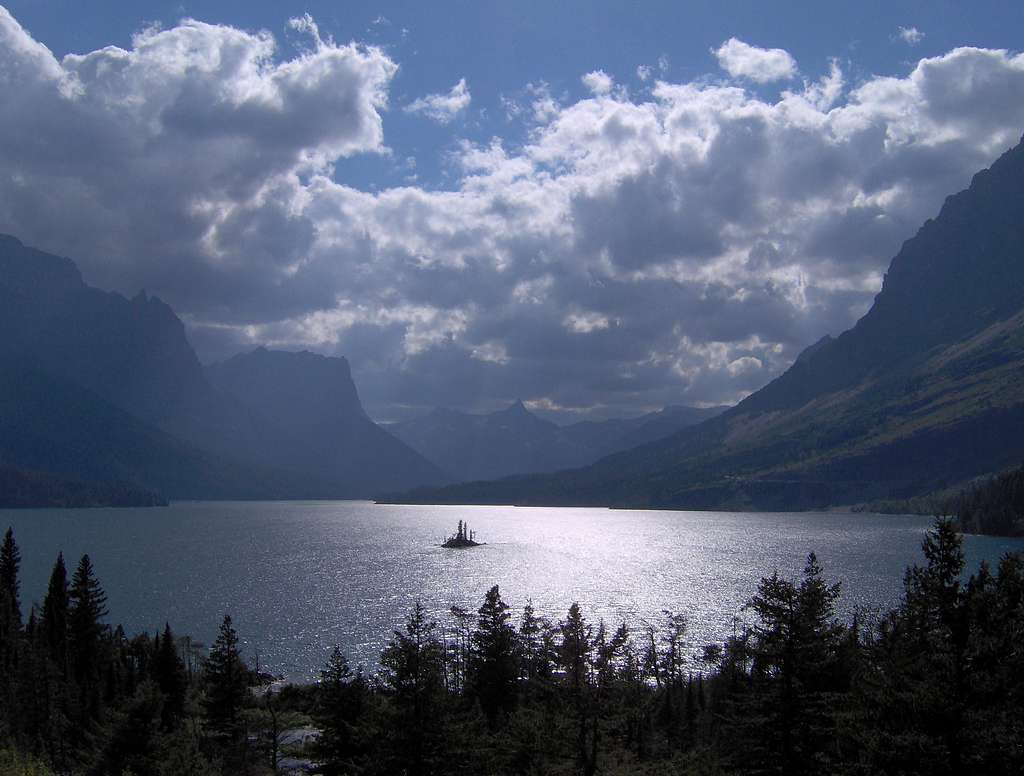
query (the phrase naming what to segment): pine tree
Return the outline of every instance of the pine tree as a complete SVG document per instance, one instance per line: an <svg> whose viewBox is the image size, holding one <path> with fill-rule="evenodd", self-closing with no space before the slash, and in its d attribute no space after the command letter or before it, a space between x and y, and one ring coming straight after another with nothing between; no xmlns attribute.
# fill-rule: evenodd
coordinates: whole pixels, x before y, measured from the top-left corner
<svg viewBox="0 0 1024 776"><path fill-rule="evenodd" d="M569 608L566 619L560 625L562 640L559 660L569 686L575 693L581 692L587 684L590 660L592 629L585 621L578 603L574 602Z"/></svg>
<svg viewBox="0 0 1024 776"><path fill-rule="evenodd" d="M73 717L76 704L72 687L73 679L69 658L68 631L69 602L66 570L62 553L58 556L51 573L38 624L31 628L40 658L33 671L33 686L26 685L22 694L23 702L32 696L39 711L40 723L37 729L41 742L56 769L62 771L70 769L73 743L71 739L77 730Z"/></svg>
<svg viewBox="0 0 1024 776"><path fill-rule="evenodd" d="M861 742L870 746L872 758L892 771L913 767L929 773L965 773L966 724L971 687L977 680L971 668L978 663L969 659L972 621L969 598L960 581L964 560L961 540L952 521L939 519L922 544L927 564L908 569L904 580L905 592L901 607L880 623L878 636L871 646L871 659L876 669L862 678L862 686L858 688L862 719ZM991 584L987 568L981 570L986 582L973 581L973 596L980 601ZM997 654L996 664L1006 662L1007 654ZM906 714L906 708L916 709L913 715Z"/></svg>
<svg viewBox="0 0 1024 776"><path fill-rule="evenodd" d="M0 552L0 741L9 738L18 726L16 705L17 701L16 680L22 638L18 575L20 564L20 555L10 527L6 532Z"/></svg>
<svg viewBox="0 0 1024 776"><path fill-rule="evenodd" d="M576 720L576 753L577 767L586 776L593 774L596 769L597 717L592 706L590 679L593 643L593 629L586 623L578 603L574 602L568 611L566 619L560 623L562 639L559 663L564 673Z"/></svg>
<svg viewBox="0 0 1024 776"><path fill-rule="evenodd" d="M381 654L382 679L393 695L395 714L391 769L399 773L403 768L411 774L431 773L440 761L444 743L443 738L443 646L434 634L436 623L427 619L426 611L421 602L417 600L403 631L394 631L393 637Z"/></svg>
<svg viewBox="0 0 1024 776"><path fill-rule="evenodd" d="M316 696L315 719L322 732L316 748L323 772L329 776L349 773L355 770L355 758L358 753L358 740L356 728L363 711L367 689L361 670L353 672L341 651L335 646L326 666L321 672Z"/></svg>
<svg viewBox="0 0 1024 776"><path fill-rule="evenodd" d="M473 690L492 728L497 725L501 713L510 713L515 707L517 700L516 688L518 672L518 661L516 633L510 622L511 616L496 584L487 592L484 602L478 611L478 626L472 637L473 647Z"/></svg>
<svg viewBox="0 0 1024 776"><path fill-rule="evenodd" d="M152 666L152 676L164 697L161 720L163 729L170 730L178 718L183 715L188 682L183 663L177 652L177 643L168 623L165 627L162 637L158 637L154 642Z"/></svg>
<svg viewBox="0 0 1024 776"><path fill-rule="evenodd" d="M520 677L527 680L546 678L550 675L550 666L544 651L543 629L544 625L542 618L537 616L531 600L528 600L524 607L520 622L518 633L520 664Z"/></svg>
<svg viewBox="0 0 1024 776"><path fill-rule="evenodd" d="M0 547L0 604L3 608L0 612L0 617L4 618L6 622L0 621L0 628L5 626L20 629L22 623L19 598L19 575L21 556L14 539L12 530L9 526L5 534L3 543Z"/></svg>
<svg viewBox="0 0 1024 776"><path fill-rule="evenodd" d="M844 629L835 623L835 603L839 596L840 586L825 584L816 556L811 552L804 567L804 578L799 586L774 574L763 580L749 606L759 617L751 639L752 673L763 703L761 710L770 720L768 727L762 730L765 749L771 759L777 757L786 773L803 773L810 769L824 741L833 735L834 715L827 697L839 681L834 670Z"/></svg>
<svg viewBox="0 0 1024 776"><path fill-rule="evenodd" d="M99 691L101 639L109 628L101 620L107 615L106 596L95 576L89 556L83 555L72 578L69 593L68 632L70 644L72 674L81 691L84 715L98 717L100 697Z"/></svg>
<svg viewBox="0 0 1024 776"><path fill-rule="evenodd" d="M230 744L238 744L243 732L242 711L248 696L248 671L241 658L237 634L233 628L230 616L225 615L217 638L212 646L204 667L205 690L204 707L208 727L216 735Z"/></svg>
<svg viewBox="0 0 1024 776"><path fill-rule="evenodd" d="M40 628L42 637L48 656L64 678L68 676L68 622L69 602L66 570L62 553L59 553L49 580L47 592L43 602Z"/></svg>

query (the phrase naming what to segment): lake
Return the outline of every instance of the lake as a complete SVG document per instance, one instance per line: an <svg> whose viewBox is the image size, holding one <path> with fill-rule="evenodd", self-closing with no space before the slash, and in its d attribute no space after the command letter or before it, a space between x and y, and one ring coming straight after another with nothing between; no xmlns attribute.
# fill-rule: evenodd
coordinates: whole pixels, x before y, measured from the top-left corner
<svg viewBox="0 0 1024 776"><path fill-rule="evenodd" d="M499 583L503 597L517 610L531 597L538 612L560 618L572 602L579 601L588 620L613 625L658 620L665 608L688 615L693 646L723 639L734 630L734 618L750 619L743 607L764 575L798 576L808 552L816 551L828 577L843 582L842 613L886 610L899 600L905 566L922 560L920 544L931 519L863 514L666 512L593 509L382 505L350 502L183 502L155 509L0 510L0 531L11 525L22 553L22 609L42 599L56 553L63 550L70 574L82 553L89 553L109 598L110 623L122 623L129 634L170 625L174 631L210 644L225 613L230 613L250 661L258 653L262 666L296 681L314 679L335 643L356 663L372 664L393 629L400 626L417 597L441 620L453 604L476 610L489 586ZM968 536L964 547L970 566L1024 547L1024 540ZM485 547L448 551L437 545L464 518Z"/></svg>

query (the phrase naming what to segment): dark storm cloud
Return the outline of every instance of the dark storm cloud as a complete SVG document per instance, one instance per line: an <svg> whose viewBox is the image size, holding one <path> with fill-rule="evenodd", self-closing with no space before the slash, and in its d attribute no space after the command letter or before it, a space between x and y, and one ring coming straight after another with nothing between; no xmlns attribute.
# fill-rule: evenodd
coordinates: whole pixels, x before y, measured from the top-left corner
<svg viewBox="0 0 1024 776"><path fill-rule="evenodd" d="M202 356L211 359L261 344L347 355L370 411L387 418L435 405L491 408L520 397L541 407L626 413L678 402L715 403L736 400L780 373L810 341L850 326L868 307L890 258L944 199L1019 138L1024 122L1024 58L999 51L960 49L919 63L905 76L847 84L838 68L769 102L744 89L748 61L770 55L791 86L798 71L788 54L731 41L718 56L736 81L656 84L636 100L601 73L586 74L592 96L574 103L549 99L520 115L532 122L524 145L458 143L449 155L456 181L447 192L410 186L369 193L336 178L333 163L352 154L384 153L384 110L396 63L378 49L323 41L308 16L292 22L309 47L292 60L279 59L272 36L187 20L171 30L140 32L129 51L112 48L57 60L0 8L0 230L79 260L90 282L131 293L143 286L179 309Z"/></svg>

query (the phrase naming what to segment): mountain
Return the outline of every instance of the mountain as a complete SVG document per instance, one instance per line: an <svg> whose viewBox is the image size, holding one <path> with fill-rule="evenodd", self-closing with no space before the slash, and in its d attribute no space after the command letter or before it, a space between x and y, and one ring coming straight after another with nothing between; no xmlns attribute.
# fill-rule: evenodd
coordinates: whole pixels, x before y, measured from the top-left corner
<svg viewBox="0 0 1024 776"><path fill-rule="evenodd" d="M186 336L184 326L171 308L159 299L141 292L131 299L86 285L73 261L22 245L16 238L0 234L0 331L5 332L0 344L0 360L30 368L70 381L139 419L199 447L222 452L241 449L259 451L275 448L275 441L244 409L212 389Z"/></svg>
<svg viewBox="0 0 1024 776"><path fill-rule="evenodd" d="M594 460L617 451L625 450L667 437L674 433L720 414L729 408L725 405L702 408L677 405L670 405L659 411L649 413L636 418L599 421L583 421L564 427L565 432L571 437L591 446Z"/></svg>
<svg viewBox="0 0 1024 776"><path fill-rule="evenodd" d="M1024 147L1018 145L973 179L968 189L947 199L938 217L925 223L894 258L871 310L850 330L835 338L825 338L808 348L783 375L724 414L661 440L603 459L592 466L545 476L523 477L410 494L407 500L469 503L584 504L670 508L789 509L818 508L888 498L906 498L945 488L1019 462L1024 456Z"/></svg>
<svg viewBox="0 0 1024 776"><path fill-rule="evenodd" d="M346 363L342 372L295 371L305 390L292 391L307 416L266 401L275 389L265 375L251 374L243 398L214 387L188 341L181 321L167 304L142 292L131 299L86 285L73 261L24 246L16 238L0 235L0 452L0 464L84 482L121 483L175 498L366 497L378 489L390 491L445 479L436 469L370 422L360 408ZM312 356L280 364L290 372L308 364ZM324 441L331 434L348 439L343 445ZM230 367L224 367L225 384L230 384ZM263 385L269 394L257 395Z"/></svg>
<svg viewBox="0 0 1024 776"><path fill-rule="evenodd" d="M546 472L592 463L606 454L668 435L679 429L720 412L720 408L702 409L683 407L672 407L637 418L579 422L568 426L558 426L531 413L520 400L507 408L491 414L471 414L449 409L437 409L423 417L390 426L392 433L445 471L462 481L493 479L516 474Z"/></svg>
<svg viewBox="0 0 1024 776"><path fill-rule="evenodd" d="M0 508L80 508L102 506L119 506L130 507L167 505L158 494L140 490L131 486L102 482L90 482L60 477L51 473L43 473L0 465Z"/></svg>
<svg viewBox="0 0 1024 776"><path fill-rule="evenodd" d="M301 352L272 351L262 347L208 367L206 371L213 386L237 400L266 426L276 428L278 435L287 440L288 457L280 465L311 472L349 496L369 497L377 493L450 480L436 466L369 419L362 406L346 359Z"/></svg>
<svg viewBox="0 0 1024 776"><path fill-rule="evenodd" d="M93 392L71 381L9 362L0 362L0 467L31 472L34 480L49 475L53 480L80 483L98 498L116 493L107 486L158 493L172 498L274 498L297 497L304 491L300 478L233 462L190 445L116 407ZM13 474L3 482L13 490L0 492L0 501L9 502L27 483Z"/></svg>
<svg viewBox="0 0 1024 776"><path fill-rule="evenodd" d="M471 414L449 409L437 409L424 417L392 425L390 429L394 435L457 479L463 481L495 478L511 474L546 471L581 465L590 461L584 446L566 436L556 424L538 417L517 401L506 409L490 414Z"/></svg>

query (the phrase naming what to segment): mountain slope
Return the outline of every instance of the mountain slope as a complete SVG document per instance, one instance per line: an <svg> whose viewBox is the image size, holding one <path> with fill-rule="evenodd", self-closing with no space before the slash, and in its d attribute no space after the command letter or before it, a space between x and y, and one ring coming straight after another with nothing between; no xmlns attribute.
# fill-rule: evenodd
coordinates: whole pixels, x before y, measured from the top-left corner
<svg viewBox="0 0 1024 776"><path fill-rule="evenodd" d="M396 436L459 480L489 479L512 474L548 471L585 464L591 460L584 446L566 437L557 425L530 413L520 401L503 410L489 414L478 415L440 408L424 417L393 425L391 429Z"/></svg>
<svg viewBox="0 0 1024 776"><path fill-rule="evenodd" d="M724 414L668 438L604 459L593 466L542 477L516 478L410 495L415 501L581 504L691 508L816 508L880 498L902 498L932 491L1017 462L1024 456L1024 146L1020 144L974 178L969 189L947 199L938 218L928 221L895 257L872 309L849 331L811 346L783 375Z"/></svg>
<svg viewBox="0 0 1024 776"><path fill-rule="evenodd" d="M663 437L720 412L721 408L700 409L685 407L672 407L637 418L602 421L584 421L562 427L534 415L519 401L505 409L491 414L471 414L449 409L438 409L423 417L391 426L389 430L411 447L459 480L466 481L492 479L517 474L545 472L589 464L610 453Z"/></svg>
<svg viewBox="0 0 1024 776"><path fill-rule="evenodd" d="M165 506L168 502L157 494L126 485L106 482L88 482L44 472L38 472L0 464L0 509L23 508L41 508L133 507Z"/></svg>
<svg viewBox="0 0 1024 776"><path fill-rule="evenodd" d="M564 432L574 438L585 442L591 447L594 460L616 452L632 448L667 437L685 428L696 425L725 411L728 406L719 406L702 408L676 405L672 405L636 418L596 422L584 421L565 427Z"/></svg>
<svg viewBox="0 0 1024 776"><path fill-rule="evenodd" d="M198 449L142 421L75 383L9 362L0 362L0 465L83 483L99 495L106 491L103 485L120 484L178 499L239 497L250 498L294 498L302 493L302 483L296 477L234 463ZM4 482L12 488L18 483L13 476ZM10 498L12 493L5 492L2 499Z"/></svg>
<svg viewBox="0 0 1024 776"><path fill-rule="evenodd" d="M373 422L364 412L346 360L305 352L295 353L260 348L206 368L210 379L218 389L235 398L267 427L274 427L279 435L287 440L288 456L280 465L313 473L348 496L367 497L427 483L440 483L450 480L437 467Z"/></svg>
<svg viewBox="0 0 1024 776"><path fill-rule="evenodd" d="M11 236L0 236L0 390L7 390L0 425L7 433L0 441L0 462L74 479L127 483L174 498L274 497L345 498L447 481L435 468L371 422L363 413L345 361L340 370L310 368L331 361L307 354L283 354L272 367L283 373L277 378L263 370L241 375L243 386L230 393L213 386L187 339L183 324L167 304L142 292L132 299L87 286L73 261L27 247ZM291 393L274 402L259 390L277 390L292 378ZM238 364L253 364L259 360L242 357ZM35 393L21 389L32 381Z"/></svg>
<svg viewBox="0 0 1024 776"><path fill-rule="evenodd" d="M195 445L220 452L242 449L252 452L251 459L269 465L274 461L261 453L280 444L242 408L211 388L185 334L184 325L167 304L142 292L131 299L86 285L73 261L24 246L16 238L0 235L0 332L0 358L70 381L139 419Z"/></svg>

